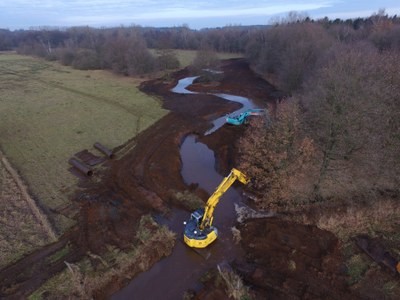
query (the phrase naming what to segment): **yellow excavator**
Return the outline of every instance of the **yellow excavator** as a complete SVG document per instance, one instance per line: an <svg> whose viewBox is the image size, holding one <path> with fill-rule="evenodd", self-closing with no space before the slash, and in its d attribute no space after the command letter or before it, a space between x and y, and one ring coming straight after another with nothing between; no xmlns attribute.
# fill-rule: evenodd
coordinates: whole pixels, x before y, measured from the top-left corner
<svg viewBox="0 0 400 300"><path fill-rule="evenodd" d="M209 198L204 208L199 208L191 214L190 220L184 223L185 227L184 232L184 241L188 246L196 248L204 248L211 244L218 237L218 231L216 227L212 226L214 209L222 196L237 179L242 183L246 185L249 181L249 178L237 169L233 168L228 176L224 178L213 194Z"/></svg>

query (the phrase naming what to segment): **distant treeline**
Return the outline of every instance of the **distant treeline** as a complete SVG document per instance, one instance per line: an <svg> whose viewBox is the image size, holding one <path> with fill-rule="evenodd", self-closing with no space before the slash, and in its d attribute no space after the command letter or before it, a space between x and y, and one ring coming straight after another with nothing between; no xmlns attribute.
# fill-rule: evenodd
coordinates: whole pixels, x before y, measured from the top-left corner
<svg viewBox="0 0 400 300"><path fill-rule="evenodd" d="M251 32L259 30L259 26L241 27L226 27L218 29L192 30L185 26L169 28L145 28L137 26L127 27L109 28L99 29L87 27L76 27L63 30L44 28L39 28L35 30L22 30L16 31L0 30L0 50L15 50L19 53L41 57L51 60L57 60L66 65L71 65L75 68L82 69L111 69L117 73L128 75L144 74L162 69L173 69L179 67L179 62L170 49L201 50L223 52L240 53L245 51L246 45ZM158 50L155 56L148 49L154 49Z"/></svg>
<svg viewBox="0 0 400 300"><path fill-rule="evenodd" d="M320 52L329 47L335 41L346 43L361 41L366 41L381 51L400 48L400 17L390 16L381 11L368 18L361 18L346 20L330 20L326 18L316 20L294 13L270 26L228 26L220 28L193 30L186 26L167 28L155 28L135 26L128 27L108 28L75 27L64 29L57 29L44 27L33 30L22 30L12 31L0 28L0 51L9 50L16 50L20 53L38 56L51 60L60 60L63 64L82 69L111 69L116 72L128 75L142 74L161 69L175 68L179 66L178 60L169 49L184 49L239 53L245 54L253 65L261 72L276 73L285 83L285 89L290 92L299 86L304 75L311 70ZM148 49L158 49L158 55L151 54ZM287 73L288 68L292 69Z"/></svg>

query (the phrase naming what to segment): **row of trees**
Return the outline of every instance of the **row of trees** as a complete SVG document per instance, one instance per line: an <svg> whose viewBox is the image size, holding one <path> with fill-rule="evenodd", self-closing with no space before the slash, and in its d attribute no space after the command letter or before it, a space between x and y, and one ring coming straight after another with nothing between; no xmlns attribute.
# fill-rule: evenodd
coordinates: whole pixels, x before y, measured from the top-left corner
<svg viewBox="0 0 400 300"><path fill-rule="evenodd" d="M282 88L289 94L300 88L303 83L319 62L326 60L323 56L326 50L338 44L345 44L366 43L376 47L379 51L400 50L400 25L399 18L386 15L383 10L367 19L358 19L350 21L329 21L324 19L317 22L304 18L299 20L299 15L291 16L287 19L280 20L280 23L267 30L260 31L251 35L246 47L246 55L259 72L266 74L275 74L280 81Z"/></svg>
<svg viewBox="0 0 400 300"><path fill-rule="evenodd" d="M18 31L0 30L0 50L11 50L15 49L22 54L33 55L52 60L60 60L63 64L72 66L79 69L110 69L117 73L128 75L138 75L165 69L173 69L179 67L179 62L171 49L194 49L210 53L215 51L236 52L243 52L249 31L257 27L228 27L221 29L210 29L199 31L191 30L186 26L170 28L144 28L137 26L127 27L97 29L86 27L79 27L62 30L47 28L39 28L35 30L22 30ZM157 53L148 50L155 49Z"/></svg>
<svg viewBox="0 0 400 300"><path fill-rule="evenodd" d="M33 30L26 30L12 31L4 29L0 29L0 50L9 50L17 48L24 44L28 45L37 42L45 41L55 48L61 45L67 46L70 40L84 48L93 47L93 43L97 41L105 41L110 35L114 35L118 32L123 32L128 34L133 30L141 36L149 48L156 49L183 49L198 50L207 45L216 51L221 52L234 52L232 53L244 52L248 39L252 32L256 32L269 26L227 26L222 28L218 28L198 30L193 30L186 26L166 28L158 28L134 26L130 27L106 28L75 27L66 29L57 29L44 27Z"/></svg>
<svg viewBox="0 0 400 300"><path fill-rule="evenodd" d="M34 55L51 60L60 60L63 65L70 65L78 69L110 69L117 73L127 75L139 75L149 73L156 70L171 69L179 67L179 62L174 54L167 49L161 50L155 55L150 52L145 41L136 27L131 28L118 28L111 30L94 30L89 28L73 29L64 35L57 35L50 31L47 36L41 32L34 32L28 35L18 47L17 51L22 54Z"/></svg>
<svg viewBox="0 0 400 300"><path fill-rule="evenodd" d="M256 180L252 187L260 192L261 206L266 207L290 206L329 199L344 199L372 201L379 195L389 193L399 195L400 177L400 94L400 49L397 42L400 37L399 25L384 16L374 16L374 27L361 29L358 33L346 23L333 24L329 26L307 22L286 23L278 25L265 34L265 39L257 44L258 48L252 59L258 69L267 74L274 73L289 96L278 106L274 122L267 124L253 124L239 145L242 150L241 168Z"/></svg>
<svg viewBox="0 0 400 300"><path fill-rule="evenodd" d="M152 28L136 26L129 27L107 28L74 27L66 29L40 28L33 30L8 31L4 29L0 30L0 51L16 49L21 53L34 55L51 59L59 59L65 64L84 69L108 68L125 75L141 74L164 68L174 68L179 63L168 49L185 49L244 53L255 67L262 73L274 73L283 84L282 88L289 93L299 88L316 63L321 53L338 41L345 43L353 43L357 41L369 41L380 50L400 49L400 19L396 16L390 17L381 11L369 18L342 21L337 19L332 21L327 19L313 20L301 14L291 13L287 18L278 20L278 24L271 26L228 26L220 28L192 30L185 26L169 28ZM158 50L161 57L149 52L149 48Z"/></svg>

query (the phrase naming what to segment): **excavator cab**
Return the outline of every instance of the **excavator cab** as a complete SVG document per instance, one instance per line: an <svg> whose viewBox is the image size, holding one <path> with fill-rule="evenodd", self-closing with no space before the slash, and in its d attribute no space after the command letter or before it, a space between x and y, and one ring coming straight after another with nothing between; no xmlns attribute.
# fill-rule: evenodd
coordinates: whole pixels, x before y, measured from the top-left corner
<svg viewBox="0 0 400 300"><path fill-rule="evenodd" d="M204 216L204 212L205 212L204 208L200 208L193 212L188 222L184 222L185 226L184 233L184 239L185 243L191 247L200 248L204 248L216 239L218 235L218 232L216 228L212 226L208 227L203 230L199 229L201 224Z"/></svg>
<svg viewBox="0 0 400 300"><path fill-rule="evenodd" d="M191 214L191 216L190 220L194 220L196 223L196 224L200 225L201 222L204 215L204 208L199 208L201 209L198 209Z"/></svg>

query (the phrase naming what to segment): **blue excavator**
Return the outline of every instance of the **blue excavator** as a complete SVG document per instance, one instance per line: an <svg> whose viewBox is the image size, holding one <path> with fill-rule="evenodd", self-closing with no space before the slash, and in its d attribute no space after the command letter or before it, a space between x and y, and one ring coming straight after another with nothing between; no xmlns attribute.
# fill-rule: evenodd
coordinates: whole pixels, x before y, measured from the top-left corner
<svg viewBox="0 0 400 300"><path fill-rule="evenodd" d="M267 112L266 109L249 109L245 111L236 116L230 116L226 117L226 123L232 125L241 125L248 122L248 117L253 116L259 116L266 115Z"/></svg>

